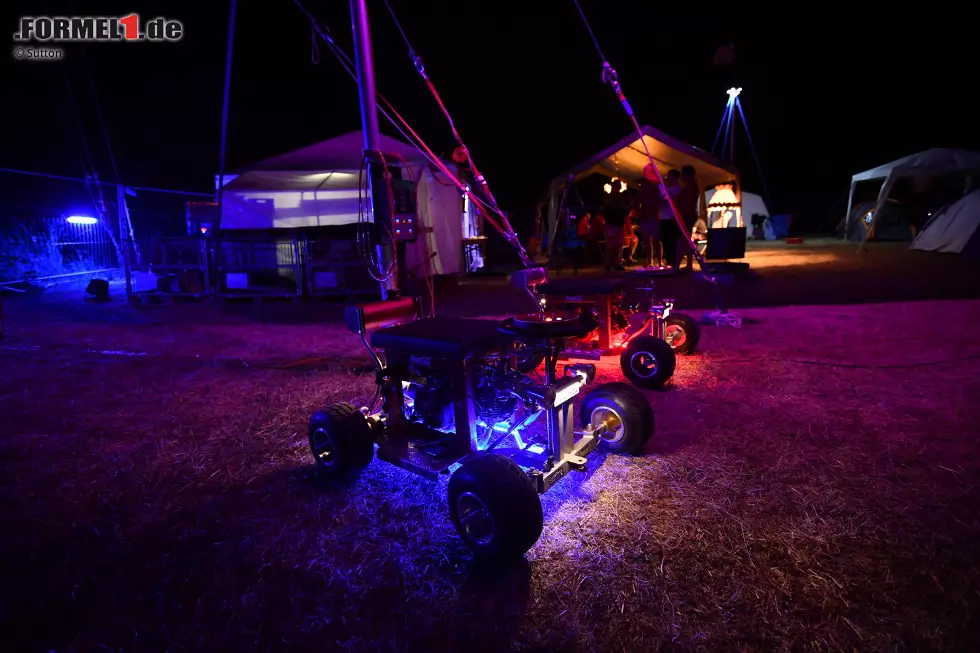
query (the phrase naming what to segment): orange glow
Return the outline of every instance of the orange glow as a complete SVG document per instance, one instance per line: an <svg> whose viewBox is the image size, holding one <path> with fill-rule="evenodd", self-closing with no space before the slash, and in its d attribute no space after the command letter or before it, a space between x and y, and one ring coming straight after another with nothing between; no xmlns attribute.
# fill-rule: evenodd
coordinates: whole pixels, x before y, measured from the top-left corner
<svg viewBox="0 0 980 653"><path fill-rule="evenodd" d="M742 218L740 206L731 206L739 203L731 185L720 185L715 188L715 192L707 205L708 223L711 228L723 228L731 226L743 227L744 223ZM733 217L736 224L731 224Z"/></svg>

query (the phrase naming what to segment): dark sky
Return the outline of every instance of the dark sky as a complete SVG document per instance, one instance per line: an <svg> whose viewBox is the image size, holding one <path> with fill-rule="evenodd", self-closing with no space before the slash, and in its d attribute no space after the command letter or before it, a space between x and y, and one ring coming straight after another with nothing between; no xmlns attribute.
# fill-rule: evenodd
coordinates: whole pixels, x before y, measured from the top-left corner
<svg viewBox="0 0 980 653"><path fill-rule="evenodd" d="M971 26L935 12L906 16L859 8L847 15L816 5L772 5L759 13L742 12L738 5L670 4L643 0L581 0L641 122L705 149L710 149L726 101L725 90L734 83L743 87L742 101L777 211L794 213L813 227L837 222L850 174L928 147L980 148L971 83L979 68ZM56 64L3 60L5 132L0 166L81 176L80 156L69 135L75 115L65 89L69 79L100 174L112 178L87 79L91 70L122 179L129 184L207 191L218 166L222 86L228 3L220 0L53 2L4 2L7 34L16 31L18 14L163 15L184 22L186 34L179 44L115 43L65 46L66 60ZM499 200L509 209L528 209L552 178L630 132L629 123L608 86L601 84L601 64L571 0L434 2L390 0ZM326 48L319 48L319 63L314 62L309 22L291 0L239 0L228 145L230 168L360 128L356 88ZM438 153L452 151L452 134L413 67L381 0L370 0L379 87ZM345 0L306 0L306 5L351 53L350 18ZM738 131L735 149L747 190L761 191L744 132ZM735 69L713 66L715 49L730 39L736 41ZM4 189L11 189L10 176L0 173Z"/></svg>

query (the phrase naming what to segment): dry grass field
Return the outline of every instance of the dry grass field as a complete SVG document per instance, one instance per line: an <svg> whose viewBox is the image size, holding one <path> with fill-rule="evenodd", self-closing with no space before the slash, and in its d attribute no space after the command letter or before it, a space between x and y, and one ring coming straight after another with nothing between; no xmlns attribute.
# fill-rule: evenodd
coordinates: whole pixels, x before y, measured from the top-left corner
<svg viewBox="0 0 980 653"><path fill-rule="evenodd" d="M522 566L504 573L474 567L448 521L444 482L434 484L376 461L357 480L334 486L317 481L306 441L306 417L327 402L368 400L374 388L360 345L337 324L290 324L214 318L214 310L195 306L148 310L90 305L61 310L54 301L22 300L5 305L7 338L0 342L0 649L19 652L160 651L851 651L979 650L980 578L980 300L749 309L742 329L705 327L699 354L681 359L672 385L648 395L657 415L656 433L643 457L599 456L586 474L572 475L545 497L545 532ZM599 381L621 379L617 365L603 364Z"/></svg>

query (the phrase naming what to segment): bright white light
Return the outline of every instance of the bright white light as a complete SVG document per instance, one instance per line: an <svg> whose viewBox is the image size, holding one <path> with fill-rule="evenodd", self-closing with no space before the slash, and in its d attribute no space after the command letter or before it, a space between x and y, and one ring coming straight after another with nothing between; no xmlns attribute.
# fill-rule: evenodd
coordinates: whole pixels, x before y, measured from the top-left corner
<svg viewBox="0 0 980 653"><path fill-rule="evenodd" d="M612 183L619 182L619 192L621 193L627 191L627 186L626 182L614 177L608 183L604 184L603 188L606 194L611 194L613 189Z"/></svg>
<svg viewBox="0 0 980 653"><path fill-rule="evenodd" d="M584 384L586 377L581 374L579 381L568 385L557 392L555 397L554 406L556 407L561 405L568 401L577 395Z"/></svg>
<svg viewBox="0 0 980 653"><path fill-rule="evenodd" d="M87 225L97 224L97 219L93 217L85 216L70 216L65 219L69 224Z"/></svg>
<svg viewBox="0 0 980 653"><path fill-rule="evenodd" d="M737 88L733 87L727 90L727 94L732 98L738 97L737 96L741 93L742 89L741 86Z"/></svg>

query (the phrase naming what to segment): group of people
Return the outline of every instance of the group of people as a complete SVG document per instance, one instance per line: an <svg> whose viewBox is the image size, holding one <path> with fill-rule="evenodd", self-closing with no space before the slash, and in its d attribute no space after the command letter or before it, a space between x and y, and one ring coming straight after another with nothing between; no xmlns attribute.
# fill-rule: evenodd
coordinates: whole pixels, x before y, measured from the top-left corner
<svg viewBox="0 0 980 653"><path fill-rule="evenodd" d="M670 266L679 269L686 259L686 269L691 269L693 261L688 235L692 233L699 218L701 191L693 166L685 166L681 170L671 169L664 178L665 188L662 192L652 167L648 165L644 171L645 180L639 196L632 202L614 187L608 194L601 211L594 215L587 213L580 218L566 241L574 244L570 253L576 269L590 252L601 255L603 266L608 271L625 271L624 264L644 264L648 267ZM683 234L675 220L672 202L684 222L687 235ZM637 251L642 253L643 260L637 260Z"/></svg>

